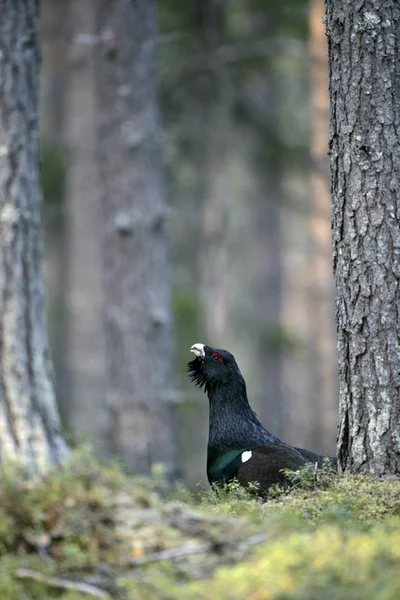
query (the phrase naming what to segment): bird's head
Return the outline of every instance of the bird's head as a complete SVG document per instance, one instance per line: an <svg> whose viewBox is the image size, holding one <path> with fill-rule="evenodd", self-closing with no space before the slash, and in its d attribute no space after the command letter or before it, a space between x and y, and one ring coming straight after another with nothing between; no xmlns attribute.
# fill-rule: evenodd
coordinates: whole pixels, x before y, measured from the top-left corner
<svg viewBox="0 0 400 600"><path fill-rule="evenodd" d="M188 371L190 379L199 387L204 389L207 393L211 389L219 385L224 385L232 383L239 384L245 387L245 382L233 355L227 351L222 349L216 349L201 343L195 343L190 350L195 355L195 359L188 363Z"/></svg>

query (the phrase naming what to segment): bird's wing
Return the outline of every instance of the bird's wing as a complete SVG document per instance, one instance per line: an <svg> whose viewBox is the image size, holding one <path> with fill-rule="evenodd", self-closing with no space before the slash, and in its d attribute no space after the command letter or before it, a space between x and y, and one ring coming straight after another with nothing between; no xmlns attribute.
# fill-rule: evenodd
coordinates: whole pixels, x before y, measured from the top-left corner
<svg viewBox="0 0 400 600"><path fill-rule="evenodd" d="M281 446L274 444L268 444L257 448L247 453L243 453L236 459L237 471L235 476L241 484L246 486L251 482L258 482L260 492L265 491L272 485L277 483L284 486L289 484L288 480L280 470L287 469L296 470L306 462L295 450L285 446Z"/></svg>

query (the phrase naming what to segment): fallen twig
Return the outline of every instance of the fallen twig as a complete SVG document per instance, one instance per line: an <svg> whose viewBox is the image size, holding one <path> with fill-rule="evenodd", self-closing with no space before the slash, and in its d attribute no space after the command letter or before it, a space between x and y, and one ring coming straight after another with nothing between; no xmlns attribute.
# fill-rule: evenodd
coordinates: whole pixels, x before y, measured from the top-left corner
<svg viewBox="0 0 400 600"><path fill-rule="evenodd" d="M212 549L213 545L214 544L208 543L202 545L181 547L152 553L138 558L130 559L126 562L126 565L132 567L144 564L161 561L194 554L207 552Z"/></svg>
<svg viewBox="0 0 400 600"><path fill-rule="evenodd" d="M134 567L155 562L196 554L210 552L216 545L212 543L206 543L195 546L186 546L153 553L146 556L130 559L126 563L127 566ZM242 544L246 546L250 546L262 543L268 539L268 534L259 534L243 540L238 540L237 545Z"/></svg>
<svg viewBox="0 0 400 600"><path fill-rule="evenodd" d="M28 569L22 568L16 569L16 576L21 579L28 579L36 581L52 587L63 589L68 589L88 594L98 598L107 599L111 598L109 593L93 585L82 582L77 582L56 577L50 577L46 576L41 573Z"/></svg>
<svg viewBox="0 0 400 600"><path fill-rule="evenodd" d="M73 581L61 578L48 576L33 570L22 568L18 568L15 573L17 578L33 580L52 587L77 591L103 599L110 599L111 595L106 591L92 584L83 582ZM125 563L129 567L134 567L159 561L172 559L190 555L209 552L216 547L212 542L194 546L186 546L153 553L146 556L131 559ZM231 546L242 545L246 548L268 541L269 535L265 533L261 533L250 537L246 539L239 540L233 544L227 544ZM113 583L121 583L125 580L131 579L134 575L132 573L120 576L115 579ZM107 582L107 578L102 577L101 581Z"/></svg>
<svg viewBox="0 0 400 600"><path fill-rule="evenodd" d="M263 534L259 534L252 536L246 540L242 541L246 544L244 545L250 546L259 544L264 542L268 540L270 536L266 533L261 533Z"/></svg>

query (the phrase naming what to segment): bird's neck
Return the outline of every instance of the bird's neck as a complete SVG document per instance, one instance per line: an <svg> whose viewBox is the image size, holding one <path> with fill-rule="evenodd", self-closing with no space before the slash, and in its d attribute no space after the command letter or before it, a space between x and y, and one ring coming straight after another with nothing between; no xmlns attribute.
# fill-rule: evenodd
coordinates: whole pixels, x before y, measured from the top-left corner
<svg viewBox="0 0 400 600"><path fill-rule="evenodd" d="M213 455L232 450L250 450L267 443L277 443L281 441L271 434L261 425L249 404L244 381L239 381L235 383L221 384L217 386L207 388L210 406L209 434L208 453Z"/></svg>

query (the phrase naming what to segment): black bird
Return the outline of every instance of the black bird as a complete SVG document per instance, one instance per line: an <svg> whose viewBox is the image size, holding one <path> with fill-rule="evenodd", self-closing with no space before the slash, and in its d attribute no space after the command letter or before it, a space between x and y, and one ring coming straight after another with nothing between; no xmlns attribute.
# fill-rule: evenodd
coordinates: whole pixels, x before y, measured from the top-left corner
<svg viewBox="0 0 400 600"><path fill-rule="evenodd" d="M248 401L245 381L233 355L225 350L212 348L199 342L190 347L196 358L187 364L190 379L207 393L210 407L209 424L209 435L207 459L207 474L210 484L227 482L235 477L243 485L253 482L259 482L260 491L264 492L272 485L276 483L286 486L288 482L281 470L286 469L296 470L308 462L316 463L321 466L324 456L305 449L290 446L273 435L264 428L251 408Z"/></svg>

